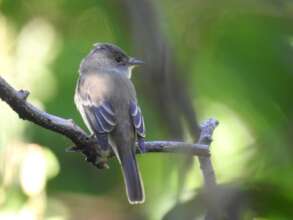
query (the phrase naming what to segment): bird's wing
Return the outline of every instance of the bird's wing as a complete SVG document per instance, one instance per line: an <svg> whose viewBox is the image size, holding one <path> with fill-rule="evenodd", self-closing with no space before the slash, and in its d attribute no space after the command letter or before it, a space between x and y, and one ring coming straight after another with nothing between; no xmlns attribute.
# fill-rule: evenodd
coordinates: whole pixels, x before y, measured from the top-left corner
<svg viewBox="0 0 293 220"><path fill-rule="evenodd" d="M111 132L114 128L116 124L115 119L115 115L109 102L105 101L104 101L98 105L95 103L89 102L85 102L87 103L83 105L84 112L90 125L92 129L95 133L107 133Z"/></svg>
<svg viewBox="0 0 293 220"><path fill-rule="evenodd" d="M130 113L132 120L133 125L136 131L138 136L144 138L145 136L145 129L144 120L142 115L141 110L137 104L136 102L131 102L130 105Z"/></svg>
<svg viewBox="0 0 293 220"><path fill-rule="evenodd" d="M86 118L87 122L96 136L99 144L103 150L109 150L108 133L112 131L116 125L115 119L115 115L109 102L105 101L103 101L100 105L96 105L96 103L93 103L88 100L87 102L84 102L83 107L84 114Z"/></svg>
<svg viewBox="0 0 293 220"><path fill-rule="evenodd" d="M78 88L77 89L77 94L76 101L78 108L79 108L86 123L92 132L96 135L99 142L102 148L106 150L109 146L108 141L108 133L112 131L116 125L115 111L114 112L111 104L107 98L107 78L103 77L98 77L96 73L80 79Z"/></svg>

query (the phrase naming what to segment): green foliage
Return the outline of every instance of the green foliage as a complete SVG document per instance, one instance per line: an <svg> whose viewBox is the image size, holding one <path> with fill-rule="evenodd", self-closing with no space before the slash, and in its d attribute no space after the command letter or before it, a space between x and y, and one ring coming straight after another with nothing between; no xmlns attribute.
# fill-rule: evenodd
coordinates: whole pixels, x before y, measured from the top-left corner
<svg viewBox="0 0 293 220"><path fill-rule="evenodd" d="M212 116L220 118L220 127L228 124L233 129L232 121L224 120L231 117L231 112L250 137L252 141L236 139L241 147L235 151L244 163L235 158L235 165L215 166L220 181L231 182L237 181L247 183L251 204L257 204L252 211L260 217L271 219L293 219L292 211L289 207L293 200L292 147L292 128L293 116L292 98L293 72L293 31L292 24L293 6L290 1L253 1L222 1L218 3L211 1L184 1L164 0L156 3L160 24L182 70L181 75L188 83L190 93L194 100L197 112L201 119ZM57 55L49 65L56 85L52 96L46 100L39 100L44 104L46 111L67 118L71 118L84 128L83 123L73 103L73 96L80 62L95 42L106 41L118 44L130 54L134 53L130 26L123 1L65 0L44 1L30 0L1 0L0 4L2 16L6 17L17 34L31 20L37 18L44 19L52 25L57 37L56 49ZM117 161L110 161L110 170L100 171L83 161L79 155L65 153L65 148L71 144L64 138L33 125L29 125L25 132L25 137L27 141L50 147L57 156L61 168L58 176L48 182L47 188L50 196L62 192L71 192L99 196L110 196L128 206L125 198L120 169ZM177 183L175 167L180 158L166 155L148 155L139 158L146 187L147 203L141 209L145 209L146 219L159 219L175 204L176 187ZM134 74L134 80L137 86L138 96L145 116L148 139L162 139L167 136L164 123L160 118L160 112L154 112L153 100L145 98L148 91L143 91L139 74ZM238 135L239 131L231 129L228 134L221 133L219 139L215 139L213 147L215 164L230 160L219 155L223 141ZM194 215L201 215L203 207L194 196L195 204L175 207L180 211L173 213L177 220L183 215L190 220L189 211L193 206L199 206L200 211ZM233 178L228 175L234 166L242 166ZM46 88L46 80L38 82ZM258 187L263 184L274 188ZM201 182L194 178L194 182Z"/></svg>

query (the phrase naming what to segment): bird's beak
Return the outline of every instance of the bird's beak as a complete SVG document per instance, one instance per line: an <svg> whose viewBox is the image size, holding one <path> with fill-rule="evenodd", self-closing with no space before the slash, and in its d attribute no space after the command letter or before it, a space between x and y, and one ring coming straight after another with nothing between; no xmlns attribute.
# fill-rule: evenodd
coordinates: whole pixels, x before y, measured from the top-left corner
<svg viewBox="0 0 293 220"><path fill-rule="evenodd" d="M140 60L133 57L130 57L129 61L128 62L129 65L132 66L137 66L143 64L144 62Z"/></svg>

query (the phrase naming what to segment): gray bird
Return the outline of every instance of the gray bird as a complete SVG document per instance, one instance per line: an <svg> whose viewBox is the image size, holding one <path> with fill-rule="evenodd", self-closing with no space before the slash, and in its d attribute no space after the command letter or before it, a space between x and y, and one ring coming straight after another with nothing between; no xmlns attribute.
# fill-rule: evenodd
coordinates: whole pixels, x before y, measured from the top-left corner
<svg viewBox="0 0 293 220"><path fill-rule="evenodd" d="M144 143L145 129L143 117L140 109L137 103L135 88L130 79L133 67L144 63L137 59L127 56L125 52L115 45L107 43L96 43L91 51L81 62L79 72L79 78L75 93L75 103L81 115L89 130L95 135L100 146L105 156L109 153L110 149L112 149L121 165L123 175L128 199L131 204L144 203L144 189L135 155L135 143L137 139L141 152L145 151Z"/></svg>

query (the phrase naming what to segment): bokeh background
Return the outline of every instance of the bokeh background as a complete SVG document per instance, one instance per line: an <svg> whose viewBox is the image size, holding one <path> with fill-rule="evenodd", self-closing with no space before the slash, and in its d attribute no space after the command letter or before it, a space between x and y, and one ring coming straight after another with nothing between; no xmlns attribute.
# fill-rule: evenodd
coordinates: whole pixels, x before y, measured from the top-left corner
<svg viewBox="0 0 293 220"><path fill-rule="evenodd" d="M221 122L215 133L212 148L212 159L219 185L219 205L227 219L284 220L293 218L293 106L292 102L293 88L293 2L289 0L225 0L221 1L203 0L156 0L53 0L49 1L27 0L0 0L0 75L15 87L30 90L29 101L42 109L65 118L73 118L80 126L84 126L73 102L73 95L78 74L79 63L96 42L112 42L125 49L128 53L145 61L144 67L136 70L133 79L137 89L138 97L145 118L148 140L184 140L190 142L196 140L198 133L198 123L210 117L217 118ZM81 155L65 153L65 148L72 145L66 138L22 120L1 100L0 108L0 220L24 220L119 219L203 219L206 211L201 198L203 182L198 162L187 156L160 154L150 154L138 156L147 196L145 205L131 206L127 202L119 166L116 160L110 160L110 170L99 170L84 161Z"/></svg>

